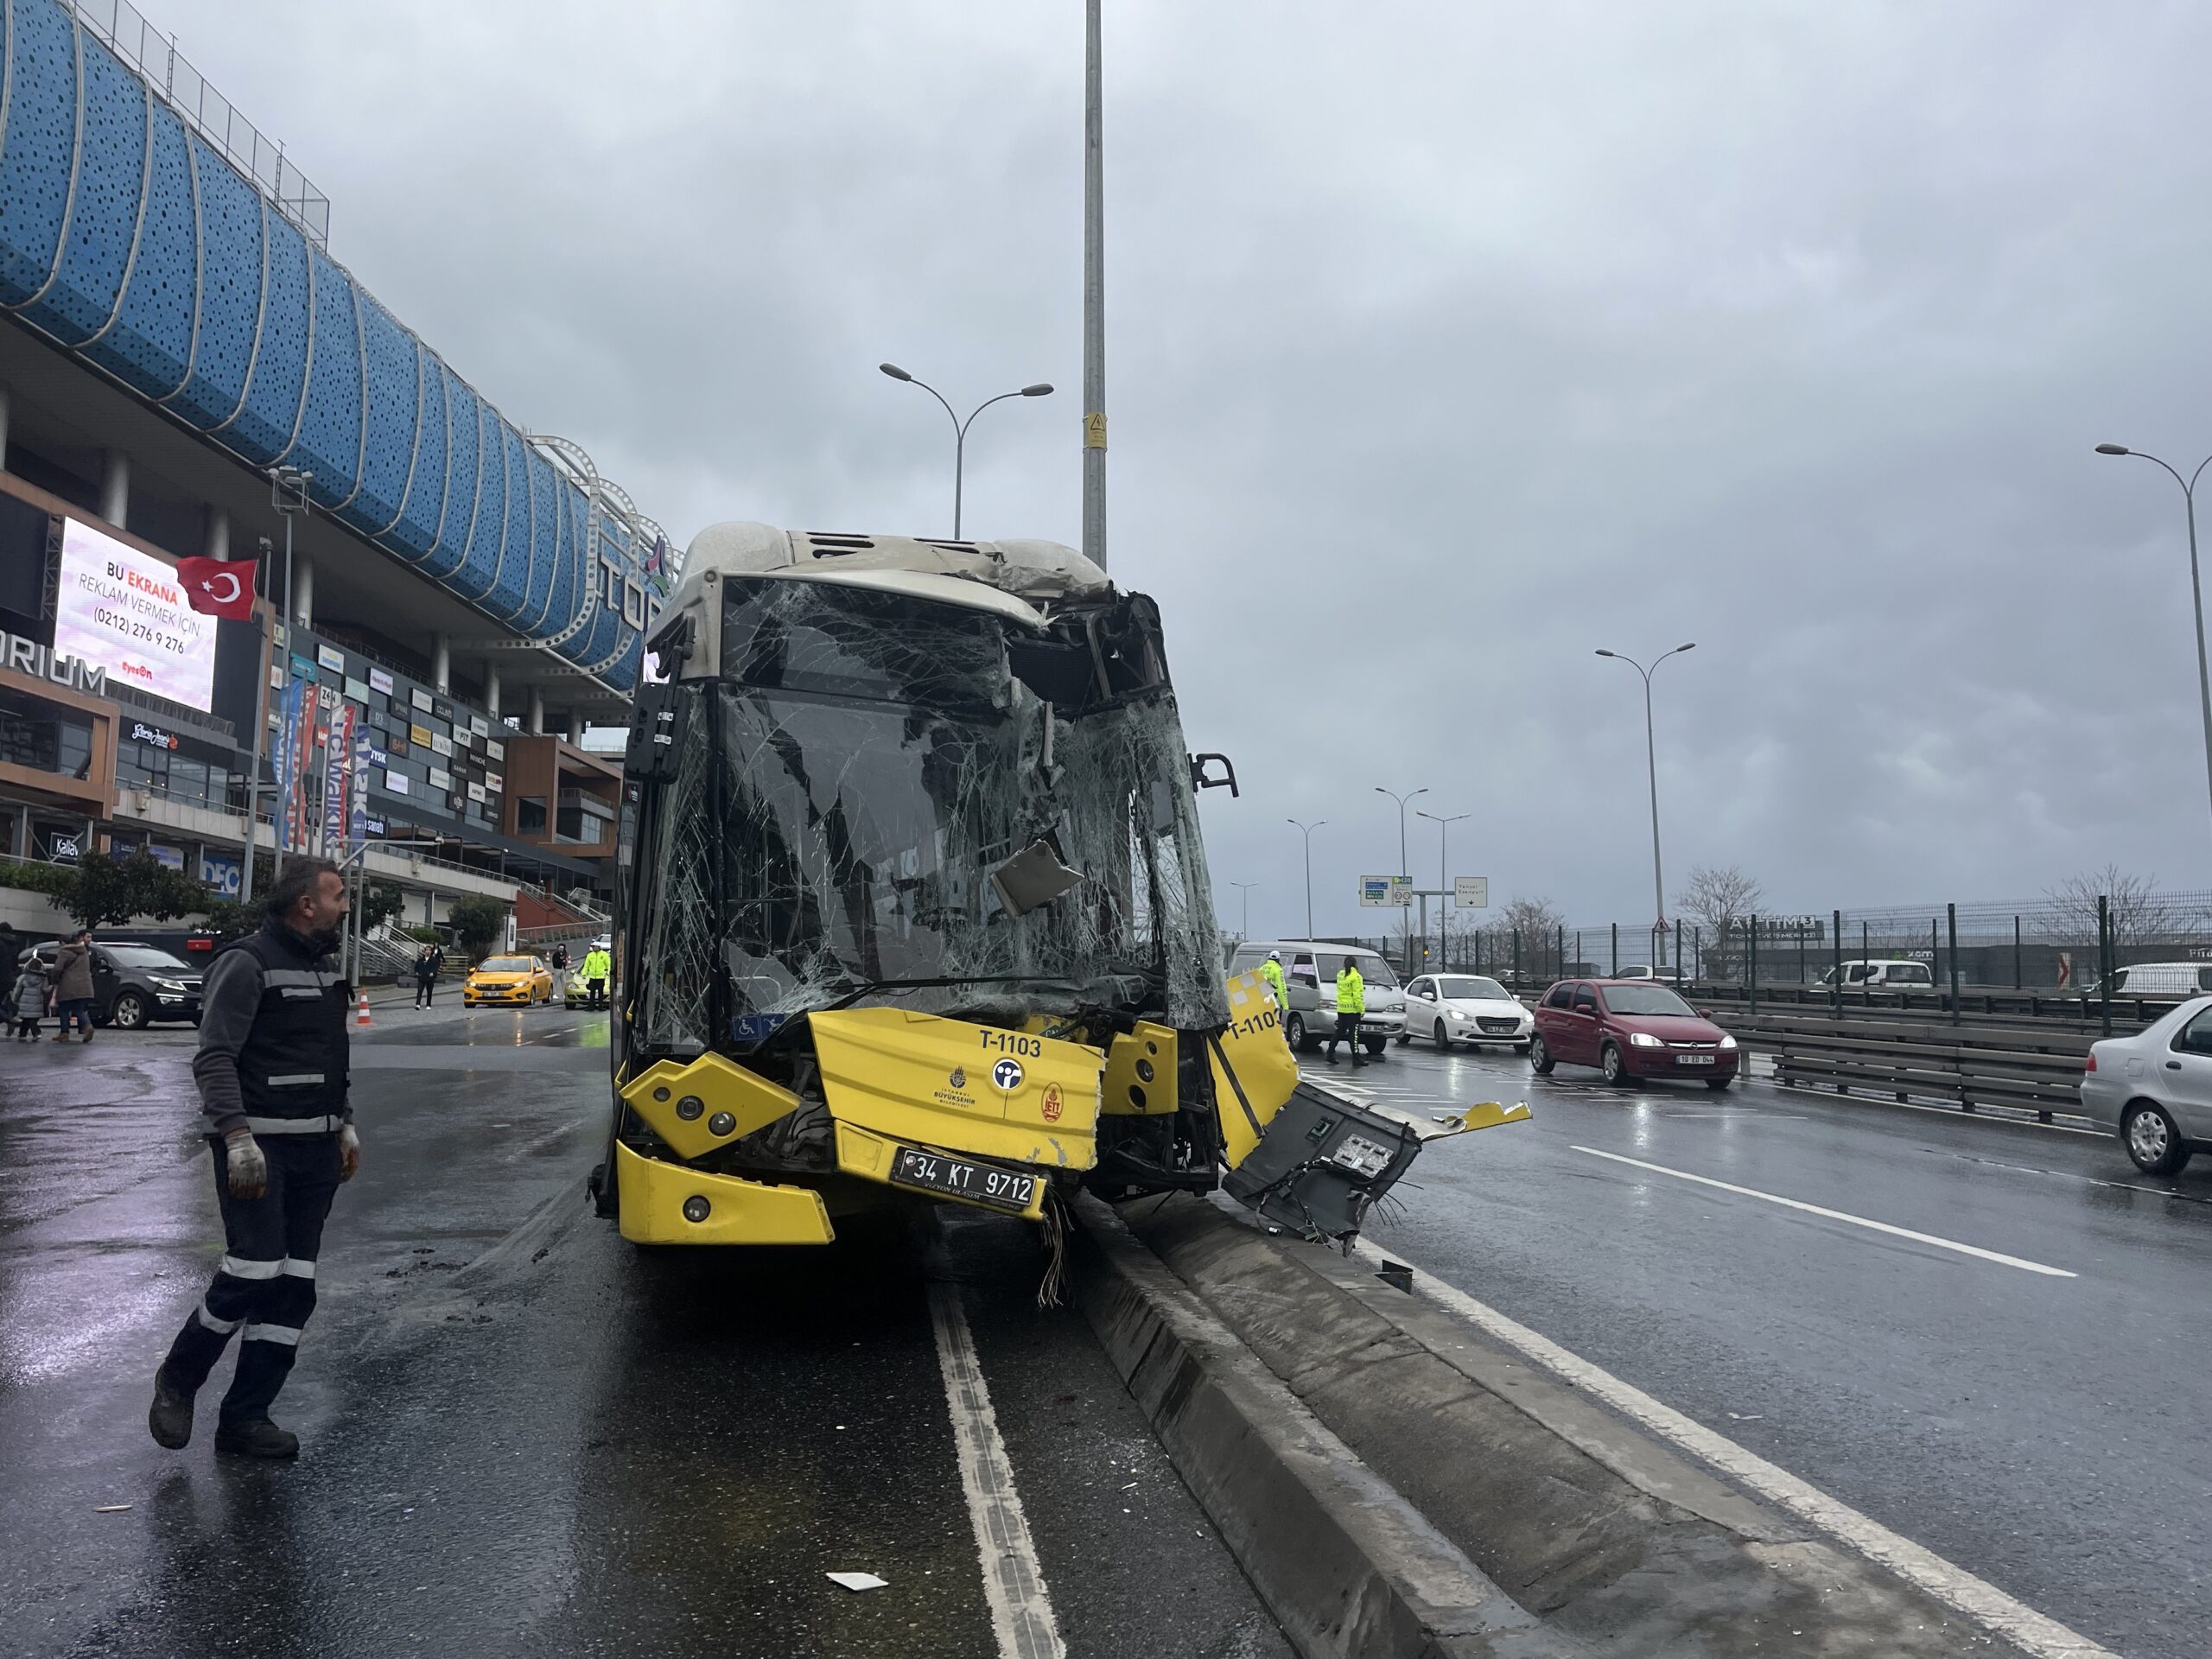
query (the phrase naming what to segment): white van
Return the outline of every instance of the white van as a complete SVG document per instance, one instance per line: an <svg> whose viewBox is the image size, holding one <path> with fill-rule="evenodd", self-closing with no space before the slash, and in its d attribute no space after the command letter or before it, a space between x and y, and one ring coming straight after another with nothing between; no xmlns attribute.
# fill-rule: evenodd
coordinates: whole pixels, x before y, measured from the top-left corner
<svg viewBox="0 0 2212 1659"><path fill-rule="evenodd" d="M1908 958L1851 960L1841 963L1842 985L1847 989L1935 990L1936 982L1929 963ZM1839 971L1832 965L1815 982L1822 988L1836 984Z"/></svg>
<svg viewBox="0 0 2212 1659"><path fill-rule="evenodd" d="M1382 1057L1390 1040L1404 1031L1406 1014L1405 995L1397 975L1382 957L1369 950L1321 940L1246 941L1235 951L1228 969L1231 976L1255 970L1272 951L1280 952L1289 1007L1284 1012L1285 1033L1294 1052L1315 1052L1336 1028L1333 982L1346 956L1351 957L1364 983L1366 1007L1360 1024L1360 1043L1370 1056Z"/></svg>
<svg viewBox="0 0 2212 1659"><path fill-rule="evenodd" d="M2111 978L2110 993L2113 996L2180 999L2212 992L2212 963L2139 963L2116 969ZM2102 996L2104 986L2092 987L2089 996Z"/></svg>

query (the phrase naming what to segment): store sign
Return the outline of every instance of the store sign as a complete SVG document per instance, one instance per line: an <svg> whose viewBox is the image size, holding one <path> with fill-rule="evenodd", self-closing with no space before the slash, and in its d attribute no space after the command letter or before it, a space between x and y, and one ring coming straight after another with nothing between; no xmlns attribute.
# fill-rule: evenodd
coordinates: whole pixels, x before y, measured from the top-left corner
<svg viewBox="0 0 2212 1659"><path fill-rule="evenodd" d="M433 705L433 700L429 693L418 688L410 690L410 699L413 708L426 712L430 710Z"/></svg>
<svg viewBox="0 0 2212 1659"><path fill-rule="evenodd" d="M241 885L241 868L239 860L203 851L200 861L200 879L219 897L233 899L238 898Z"/></svg>
<svg viewBox="0 0 2212 1659"><path fill-rule="evenodd" d="M469 723L471 732L475 735L480 737L488 736L490 728L488 721L484 717L472 715Z"/></svg>
<svg viewBox="0 0 2212 1659"><path fill-rule="evenodd" d="M165 844L149 842L146 849L156 861L167 868L181 873L185 866L185 856L181 849Z"/></svg>
<svg viewBox="0 0 2212 1659"><path fill-rule="evenodd" d="M130 725L129 740L147 744L172 752L179 748L181 741L173 734L153 727L143 721L134 721Z"/></svg>
<svg viewBox="0 0 2212 1659"><path fill-rule="evenodd" d="M430 746L434 753L442 758L450 758L454 752L454 745L448 738L434 733L430 739Z"/></svg>
<svg viewBox="0 0 2212 1659"><path fill-rule="evenodd" d="M450 790L452 783L451 774L443 769L433 767L429 770L428 780L432 789L442 791Z"/></svg>
<svg viewBox="0 0 2212 1659"><path fill-rule="evenodd" d="M105 695L106 668L78 658L59 654L38 642L0 632L0 661L10 671L94 695Z"/></svg>
<svg viewBox="0 0 2212 1659"><path fill-rule="evenodd" d="M417 745L427 747L431 745L433 734L429 728L417 724L411 724L408 734L410 741Z"/></svg>
<svg viewBox="0 0 2212 1659"><path fill-rule="evenodd" d="M391 674L387 671L372 666L368 671L368 683L372 690L388 696L394 691L394 682Z"/></svg>
<svg viewBox="0 0 2212 1659"><path fill-rule="evenodd" d="M316 651L316 659L319 666L339 671L342 676L345 666L345 658L342 652L327 645L318 645Z"/></svg>
<svg viewBox="0 0 2212 1659"><path fill-rule="evenodd" d="M173 567L71 518L64 520L54 655L101 667L137 688L200 710L211 709L217 634L216 618L193 611Z"/></svg>
<svg viewBox="0 0 2212 1659"><path fill-rule="evenodd" d="M486 744L487 753L490 759L503 761L505 747L503 741L493 741Z"/></svg>
<svg viewBox="0 0 2212 1659"><path fill-rule="evenodd" d="M407 796L410 792L410 783L407 775L386 770L384 779L384 786L388 793L399 796Z"/></svg>
<svg viewBox="0 0 2212 1659"><path fill-rule="evenodd" d="M480 804L486 801L486 796L485 787L480 784L471 783L467 787L467 796L471 802Z"/></svg>
<svg viewBox="0 0 2212 1659"><path fill-rule="evenodd" d="M366 682L348 677L342 682L342 695L347 699L356 702L365 704L371 692Z"/></svg>

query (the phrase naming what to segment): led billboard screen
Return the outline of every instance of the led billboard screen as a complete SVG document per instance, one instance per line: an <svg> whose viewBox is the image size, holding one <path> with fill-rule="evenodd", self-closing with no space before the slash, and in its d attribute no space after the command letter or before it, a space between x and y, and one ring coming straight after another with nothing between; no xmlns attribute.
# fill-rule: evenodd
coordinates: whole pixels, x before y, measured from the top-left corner
<svg viewBox="0 0 2212 1659"><path fill-rule="evenodd" d="M192 611L173 567L77 520L66 519L55 627L55 651L102 665L117 682L202 711L211 709L217 637L216 618Z"/></svg>

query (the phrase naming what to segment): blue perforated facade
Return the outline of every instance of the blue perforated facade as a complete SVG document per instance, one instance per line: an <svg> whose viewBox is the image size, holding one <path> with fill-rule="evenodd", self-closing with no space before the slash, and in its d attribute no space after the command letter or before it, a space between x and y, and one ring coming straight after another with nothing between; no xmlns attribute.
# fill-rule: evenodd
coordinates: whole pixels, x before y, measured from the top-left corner
<svg viewBox="0 0 2212 1659"><path fill-rule="evenodd" d="M374 546L618 690L634 685L641 656L642 549L626 514L594 509L572 469L556 465L284 217L58 0L0 0L5 64L0 84L0 308L257 469L283 464L311 471L314 502Z"/></svg>

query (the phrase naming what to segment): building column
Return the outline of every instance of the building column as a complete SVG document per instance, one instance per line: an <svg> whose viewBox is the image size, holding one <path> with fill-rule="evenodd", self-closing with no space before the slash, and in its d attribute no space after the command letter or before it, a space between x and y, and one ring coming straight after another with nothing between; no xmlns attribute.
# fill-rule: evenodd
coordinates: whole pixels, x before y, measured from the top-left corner
<svg viewBox="0 0 2212 1659"><path fill-rule="evenodd" d="M109 523L119 528L126 528L130 491L130 461L127 454L118 449L110 449L105 452L101 499L101 516Z"/></svg>
<svg viewBox="0 0 2212 1659"><path fill-rule="evenodd" d="M312 563L296 549L293 559L292 599L293 620L296 626L311 631L314 625L315 568Z"/></svg>
<svg viewBox="0 0 2212 1659"><path fill-rule="evenodd" d="M544 728L544 709L542 688L533 684L529 692L524 729L531 734L543 734Z"/></svg>
<svg viewBox="0 0 2212 1659"><path fill-rule="evenodd" d="M500 718L501 681L497 661L487 661L485 666L483 682L486 714L495 724Z"/></svg>
<svg viewBox="0 0 2212 1659"><path fill-rule="evenodd" d="M581 747L584 724L583 718L580 712L571 709L566 718L566 740L573 747Z"/></svg>
<svg viewBox="0 0 2212 1659"><path fill-rule="evenodd" d="M450 696L450 635L442 631L434 633L431 675L434 690L441 696Z"/></svg>
<svg viewBox="0 0 2212 1659"><path fill-rule="evenodd" d="M226 561L230 558L230 518L226 510L211 505L208 509L203 553L206 557Z"/></svg>

